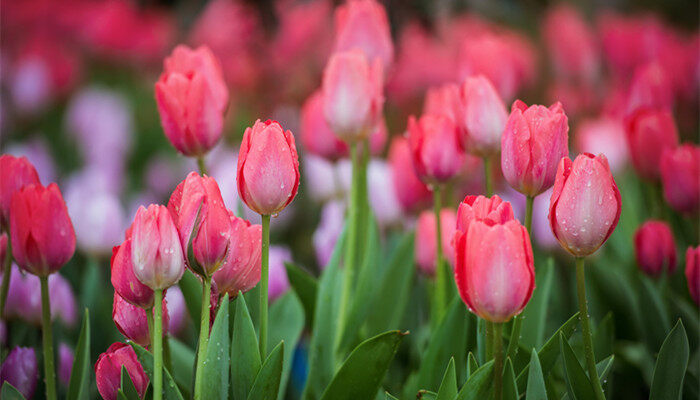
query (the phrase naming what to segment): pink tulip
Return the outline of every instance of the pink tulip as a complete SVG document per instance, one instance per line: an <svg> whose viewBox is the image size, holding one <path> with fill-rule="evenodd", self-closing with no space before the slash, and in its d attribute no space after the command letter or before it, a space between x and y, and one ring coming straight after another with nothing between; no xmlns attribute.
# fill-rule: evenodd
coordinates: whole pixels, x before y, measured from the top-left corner
<svg viewBox="0 0 700 400"><path fill-rule="evenodd" d="M261 277L261 253L262 227L258 225L252 225L246 220L237 217L229 211L229 216L231 223L231 245L226 258L221 268L213 274L213 279L217 292L221 295L228 293L230 298L236 298L239 292L245 293L257 285Z"/></svg>
<svg viewBox="0 0 700 400"><path fill-rule="evenodd" d="M637 262L640 268L646 273L653 276L657 276L663 273L673 273L676 268L676 249L673 234L668 224L662 221L650 220L637 229L634 237L635 251Z"/></svg>
<svg viewBox="0 0 700 400"><path fill-rule="evenodd" d="M665 71L658 63L651 63L640 67L636 70L631 84L629 89L626 112L628 116L640 110L656 109L661 110L670 110L673 105L673 92Z"/></svg>
<svg viewBox="0 0 700 400"><path fill-rule="evenodd" d="M269 277L268 298L270 302L273 302L282 296L290 289L290 285L287 274L285 264L287 262L292 262L292 253L288 248L280 246L271 246L269 250Z"/></svg>
<svg viewBox="0 0 700 400"><path fill-rule="evenodd" d="M412 116L408 120L407 132L414 168L419 179L427 184L437 184L444 183L455 177L465 162L465 155L459 142L457 125L446 116L424 115L418 120Z"/></svg>
<svg viewBox="0 0 700 400"><path fill-rule="evenodd" d="M508 221L514 219L514 214L510 203L501 199L497 194L490 198L479 196L466 196L459 206L456 221L456 229L465 233L467 232L470 225L473 221L481 221L493 224L504 224Z"/></svg>
<svg viewBox="0 0 700 400"><path fill-rule="evenodd" d="M338 238L343 229L345 214L345 204L341 201L336 200L325 203L321 211L320 220L312 237L317 263L321 271L326 267L330 260Z"/></svg>
<svg viewBox="0 0 700 400"><path fill-rule="evenodd" d="M542 34L550 54L555 72L562 78L578 80L591 83L595 80L599 72L599 57L595 34L579 12L575 8L565 5L561 5L553 8L548 11L542 27Z"/></svg>
<svg viewBox="0 0 700 400"><path fill-rule="evenodd" d="M696 247L688 247L686 254L686 263L685 274L687 281L690 294L696 304L700 305L700 246Z"/></svg>
<svg viewBox="0 0 700 400"><path fill-rule="evenodd" d="M147 318L147 312L154 312L150 309L144 309L130 304L115 291L114 295L112 315L112 319L120 332L128 339L142 346L148 346L151 342L151 332L150 334ZM168 312L165 300L162 301L163 320L163 326L167 327L163 331L164 336L167 332L168 320Z"/></svg>
<svg viewBox="0 0 700 400"><path fill-rule="evenodd" d="M23 274L17 270L13 270L10 279L7 301L5 305L4 314L5 318L19 318L31 324L41 325L42 315L40 282L37 276L29 274ZM51 316L51 320L60 320L68 327L74 326L77 319L77 304L75 296L71 287L67 280L57 273L50 275L48 280Z"/></svg>
<svg viewBox="0 0 700 400"><path fill-rule="evenodd" d="M612 171L615 173L622 171L628 161L629 156L625 134L624 126L619 120L607 117L600 117L602 118L586 120L579 122L576 133L574 136L575 146L578 151L594 154L605 154L609 162Z"/></svg>
<svg viewBox="0 0 700 400"><path fill-rule="evenodd" d="M391 168L393 185L399 202L402 206L403 210L407 212L419 209L424 205L429 204L431 200L431 193L427 186L417 177L413 165L410 146L407 139L403 137L395 137L392 141L389 150L388 160Z"/></svg>
<svg viewBox="0 0 700 400"><path fill-rule="evenodd" d="M293 134L289 130L285 131L278 122L269 120L264 123L257 120L252 128L246 128L239 153L237 171L237 182L239 195L243 202L252 210L262 215L274 215L279 213L293 200L297 193L300 178L298 157Z"/></svg>
<svg viewBox="0 0 700 400"><path fill-rule="evenodd" d="M184 296L179 286L172 286L167 292L164 297L167 310L167 317L164 316L164 321L168 321L164 328L171 335L175 336L182 332L187 323L187 311Z"/></svg>
<svg viewBox="0 0 700 400"><path fill-rule="evenodd" d="M115 290L123 299L131 304L145 309L149 309L153 306L154 298L154 293L152 289L139 281L134 273L134 266L132 256L131 227L127 232L127 237L121 245L114 247L111 259L111 282Z"/></svg>
<svg viewBox="0 0 700 400"><path fill-rule="evenodd" d="M457 285L461 298L473 313L488 321L495 322L506 322L513 316L520 313L530 299L535 286L534 260L529 236L526 229L516 220L509 220L504 223L493 223L476 220L469 224L467 232L457 230L454 237L456 263L454 272Z"/></svg>
<svg viewBox="0 0 700 400"><path fill-rule="evenodd" d="M436 224L434 211L425 211L420 214L417 223L415 237L415 262L421 272L431 277L435 276L436 268ZM441 210L440 214L441 226L441 243L442 251L450 265L454 265L455 259L455 250L451 242L453 236L455 231L456 215L452 209L446 208Z"/></svg>
<svg viewBox="0 0 700 400"><path fill-rule="evenodd" d="M347 155L348 151L348 146L333 133L325 118L323 111L324 103L322 91L316 91L307 99L302 107L300 116L301 140L305 150L309 153L319 156L332 161L336 160Z"/></svg>
<svg viewBox="0 0 700 400"><path fill-rule="evenodd" d="M38 377L38 370L37 361L34 349L30 347L15 347L7 356L0 367L0 388L6 381L13 386L27 399L31 399L36 389Z"/></svg>
<svg viewBox="0 0 700 400"><path fill-rule="evenodd" d="M466 79L460 89L462 107L459 112L457 123L463 127L463 142L467 151L481 157L491 156L499 153L501 149L501 137L508 118L505 105L494 87L486 77L480 76L470 77Z"/></svg>
<svg viewBox="0 0 700 400"><path fill-rule="evenodd" d="M122 367L125 367L140 397L144 396L149 380L132 347L127 344L121 343L113 343L104 353L100 354L95 365L95 374L98 391L104 400L117 400L117 390L121 387L121 373Z"/></svg>
<svg viewBox="0 0 700 400"><path fill-rule="evenodd" d="M526 195L534 197L543 192L553 185L557 170L556 169L560 159L568 155L568 119L560 103L556 103L548 108L540 105L534 105L529 107L518 99L513 105L502 138L502 148L501 165L504 177L513 188Z"/></svg>
<svg viewBox="0 0 700 400"><path fill-rule="evenodd" d="M700 208L700 147L692 144L684 144L673 149L668 148L662 153L660 161L660 169L665 198L671 207L680 212L691 214L697 212Z"/></svg>
<svg viewBox="0 0 700 400"><path fill-rule="evenodd" d="M0 272L3 272L3 270L8 249L7 250L8 242L8 235L4 232L0 234L0 262L2 266L0 268Z"/></svg>
<svg viewBox="0 0 700 400"><path fill-rule="evenodd" d="M185 46L181 45L176 47L171 56L165 59L163 72L155 86L156 98L163 128L166 135L175 148L181 153L187 156L200 157L207 153L220 139L223 127L223 119L228 103L228 90L224 82L220 65L209 49L203 46L193 50Z"/></svg>
<svg viewBox="0 0 700 400"><path fill-rule="evenodd" d="M64 343L60 343L59 347L58 356L59 360L58 365L58 373L57 373L59 380L63 385L63 386L68 387L70 382L70 378L74 361L74 352L68 345Z"/></svg>
<svg viewBox="0 0 700 400"><path fill-rule="evenodd" d="M674 120L670 112L651 109L638 111L628 119L626 131L627 141L632 162L637 172L642 178L650 180L658 180L660 176L660 162L661 156L666 149L674 149L678 144L679 140Z"/></svg>
<svg viewBox="0 0 700 400"><path fill-rule="evenodd" d="M604 155L595 156L591 154L585 153L578 156L573 162L567 157L562 159L558 166L555 184L550 202L549 221L553 233L563 248L576 257L583 257L594 253L611 235L619 220L621 209L621 200L619 191Z"/></svg>
<svg viewBox="0 0 700 400"><path fill-rule="evenodd" d="M350 0L337 8L335 14L335 37L334 52L341 52L356 49L361 50L369 60L378 59L386 71L393 61L393 46L389 24L385 9L381 4L374 0Z"/></svg>
<svg viewBox="0 0 700 400"><path fill-rule="evenodd" d="M9 218L12 195L17 191L28 185L35 184L40 184L39 177L34 167L26 157L15 157L9 154L3 154L0 158L0 226L8 228L9 222Z"/></svg>
<svg viewBox="0 0 700 400"><path fill-rule="evenodd" d="M131 245L131 252L134 274L139 281L153 290L166 289L179 281L184 272L185 262L182 248L175 225L169 212L165 206L152 204L147 209L142 206L138 209L132 226Z"/></svg>
<svg viewBox="0 0 700 400"><path fill-rule="evenodd" d="M464 108L463 99L460 93L460 87L452 82L441 86L429 88L426 93L423 108L423 114L439 115L443 115L449 118L459 126L462 124L462 113Z"/></svg>

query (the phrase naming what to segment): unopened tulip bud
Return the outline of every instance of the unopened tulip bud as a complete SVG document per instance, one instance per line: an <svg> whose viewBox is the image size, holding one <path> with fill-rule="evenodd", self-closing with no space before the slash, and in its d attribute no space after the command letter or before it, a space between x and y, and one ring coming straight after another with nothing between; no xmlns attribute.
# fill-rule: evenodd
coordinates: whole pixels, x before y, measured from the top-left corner
<svg viewBox="0 0 700 400"><path fill-rule="evenodd" d="M337 7L335 14L335 37L334 52L340 52L355 49L361 50L369 60L379 59L386 70L393 60L393 46L388 18L384 7L375 0L351 0Z"/></svg>
<svg viewBox="0 0 700 400"><path fill-rule="evenodd" d="M435 214L431 211L425 211L419 216L416 228L415 241L415 261L421 272L429 276L435 276L436 268L436 227ZM456 218L455 212L451 209L446 208L441 210L440 214L441 226L441 239L442 251L450 265L454 265L454 248L451 242L455 230Z"/></svg>
<svg viewBox="0 0 700 400"><path fill-rule="evenodd" d="M348 151L348 145L335 135L326 121L323 109L324 105L323 92L319 90L311 95L305 102L302 107L300 116L301 136L301 140L305 150L309 153L319 156L332 161L336 160L347 155Z"/></svg>
<svg viewBox="0 0 700 400"><path fill-rule="evenodd" d="M686 254L686 263L685 274L691 296L697 305L700 305L700 246L696 247L688 247Z"/></svg>
<svg viewBox="0 0 700 400"><path fill-rule="evenodd" d="M460 115L464 106L460 93L460 89L458 85L452 83L437 87L429 88L426 93L423 108L423 114L438 115L444 115L459 125L461 121Z"/></svg>
<svg viewBox="0 0 700 400"><path fill-rule="evenodd" d="M262 227L258 225L252 225L246 220L236 217L231 211L229 215L231 223L231 244L229 252L221 268L213 274L213 279L217 292L221 295L228 293L231 298L236 297L239 291L245 293L257 285L261 277L261 253Z"/></svg>
<svg viewBox="0 0 700 400"><path fill-rule="evenodd" d="M7 227L9 224L9 218L12 195L17 191L28 185L36 184L40 184L39 177L34 167L26 157L15 157L9 154L3 154L0 158L0 227Z"/></svg>
<svg viewBox="0 0 700 400"><path fill-rule="evenodd" d="M425 115L417 120L414 116L409 117L407 132L415 172L419 179L429 185L445 183L455 177L465 162L465 154L459 142L458 129L454 122L447 117L440 115Z"/></svg>
<svg viewBox="0 0 700 400"><path fill-rule="evenodd" d="M38 374L37 361L34 349L30 347L15 347L5 359L0 368L0 388L6 381L13 386L27 399L31 399L36 389Z"/></svg>
<svg viewBox="0 0 700 400"><path fill-rule="evenodd" d="M627 120L626 134L632 163L638 174L643 178L650 180L658 180L660 176L660 159L665 150L675 148L679 143L678 135L673 117L669 111L651 110L639 110Z"/></svg>
<svg viewBox="0 0 700 400"><path fill-rule="evenodd" d="M671 207L677 211L690 214L697 212L700 208L700 147L692 144L685 144L672 149L666 149L662 154L660 162L660 169L665 198Z"/></svg>
<svg viewBox="0 0 700 400"><path fill-rule="evenodd" d="M119 331L128 339L142 346L148 346L151 342L151 335L148 324L147 312L152 312L151 308L147 310L130 304L115 291L113 302L112 318ZM163 320L163 326L168 327L168 312L165 300L162 302ZM167 333L167 329L163 329L163 335Z"/></svg>
<svg viewBox="0 0 700 400"><path fill-rule="evenodd" d="M587 256L595 252L610 236L618 223L621 211L621 200L619 191L604 155L595 156L591 154L585 153L578 156L573 162L567 157L562 159L557 170L556 180L550 202L549 221L553 233L563 248L578 258Z"/></svg>
<svg viewBox="0 0 700 400"><path fill-rule="evenodd" d="M644 223L636 232L634 237L635 251L637 262L640 268L646 273L652 276L657 276L662 273L668 272L669 274L676 270L676 251L674 238L671 230L667 223L660 221L651 220Z"/></svg>
<svg viewBox="0 0 700 400"><path fill-rule="evenodd" d="M128 236L122 244L113 248L113 252L111 260L111 282L116 292L125 300L131 304L145 309L149 309L153 306L154 298L154 293L152 289L139 281L134 273L134 266L132 256L132 246L130 230L129 229Z"/></svg>
<svg viewBox="0 0 700 400"><path fill-rule="evenodd" d="M501 149L501 139L508 116L505 105L494 86L486 77L481 75L467 78L461 87L461 107L457 122L463 129L462 135L465 149L472 154L482 157L497 155Z"/></svg>
<svg viewBox="0 0 700 400"><path fill-rule="evenodd" d="M398 199L404 211L412 211L420 208L425 205L430 203L431 199L431 193L427 186L416 175L412 159L410 146L407 139L403 137L395 137L392 141L389 150L388 160L391 168L393 185Z"/></svg>
<svg viewBox="0 0 700 400"><path fill-rule="evenodd" d="M95 367L95 374L98 391L104 400L116 400L119 388L121 388L121 375L122 367L126 368L126 370L138 393L139 397L143 397L148 386L149 380L132 347L123 343L114 343L103 353L99 355Z"/></svg>
<svg viewBox="0 0 700 400"><path fill-rule="evenodd" d="M503 224L510 220L514 220L514 215L512 207L510 203L501 199L497 194L490 198L479 196L466 196L464 200L459 205L456 222L456 229L465 233L467 232L470 224L474 221L481 221L498 224Z"/></svg>

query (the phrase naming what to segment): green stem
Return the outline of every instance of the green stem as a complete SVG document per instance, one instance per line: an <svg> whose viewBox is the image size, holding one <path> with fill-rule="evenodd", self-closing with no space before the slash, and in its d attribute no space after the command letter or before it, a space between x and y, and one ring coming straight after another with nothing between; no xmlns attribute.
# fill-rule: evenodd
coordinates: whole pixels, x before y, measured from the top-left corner
<svg viewBox="0 0 700 400"><path fill-rule="evenodd" d="M269 264L269 239L270 215L262 215L262 248L261 261L262 265L261 272L260 309L260 324L259 322L260 332L259 343L260 355L263 360L268 356L266 352L267 338L268 314L268 286Z"/></svg>
<svg viewBox="0 0 700 400"><path fill-rule="evenodd" d="M486 195L487 197L491 197L493 194L491 174L491 158L489 157L485 157L483 158L484 166L484 171Z"/></svg>
<svg viewBox="0 0 700 400"><path fill-rule="evenodd" d="M493 390L494 396L494 400L501 400L502 386L503 364L502 328L502 323L493 323L493 331L494 335L493 342L494 368Z"/></svg>
<svg viewBox="0 0 700 400"><path fill-rule="evenodd" d="M485 362L493 358L493 352L494 330L494 323L485 320L486 329L485 333L486 339L486 346L485 344L486 352L486 357Z"/></svg>
<svg viewBox="0 0 700 400"><path fill-rule="evenodd" d="M44 359L45 375L46 397L49 400L55 400L57 397L56 390L53 343L49 295L48 280L48 276L40 276L42 307L42 334Z"/></svg>
<svg viewBox="0 0 700 400"><path fill-rule="evenodd" d="M532 222L533 211L534 197L532 196L526 196L526 209L525 226L529 234L531 234L531 230Z"/></svg>
<svg viewBox="0 0 700 400"><path fill-rule="evenodd" d="M7 244L5 257L3 261L3 274L2 285L0 288L0 318L4 319L4 310L9 288L10 279L12 271L11 263L12 261L12 254L11 241L8 234Z"/></svg>
<svg viewBox="0 0 700 400"><path fill-rule="evenodd" d="M514 316L510 339L507 349L507 357L511 358L513 361L518 351L518 346L522 324L522 318L519 316Z"/></svg>
<svg viewBox="0 0 700 400"><path fill-rule="evenodd" d="M152 332L152 342L154 362L153 383L153 400L161 400L163 392L162 386L163 364L162 326L162 306L163 290L158 288L155 292L155 299L154 310L155 314L153 324L154 328Z"/></svg>
<svg viewBox="0 0 700 400"><path fill-rule="evenodd" d="M151 309L146 310L147 322L148 327L148 331L151 336L151 338L154 331L154 318L153 320L154 307L149 308ZM152 342L151 345L153 344Z"/></svg>
<svg viewBox="0 0 700 400"><path fill-rule="evenodd" d="M197 157L197 163L200 174L203 175L207 173L206 165L203 156L199 157Z"/></svg>
<svg viewBox="0 0 700 400"><path fill-rule="evenodd" d="M594 351L591 331L587 303L585 285L584 257L576 257L576 270L577 286L579 309L579 316L582 328L582 337L587 366L589 377L594 388L597 400L603 400L605 399L596 367Z"/></svg>
<svg viewBox="0 0 700 400"><path fill-rule="evenodd" d="M443 260L440 213L442 205L442 190L441 186L436 185L433 191L434 203L433 210L435 215L436 231L436 260L435 264L436 278L436 288L435 292L436 306L436 320L439 321L444 310L445 310L447 301L447 278L443 266Z"/></svg>
<svg viewBox="0 0 700 400"><path fill-rule="evenodd" d="M210 304L211 288L211 277L205 277L203 282L202 301L202 305L200 317L200 329L198 350L197 357L197 365L195 379L195 399L198 400L203 399L202 394L203 386L203 367L206 357L207 348L209 337Z"/></svg>

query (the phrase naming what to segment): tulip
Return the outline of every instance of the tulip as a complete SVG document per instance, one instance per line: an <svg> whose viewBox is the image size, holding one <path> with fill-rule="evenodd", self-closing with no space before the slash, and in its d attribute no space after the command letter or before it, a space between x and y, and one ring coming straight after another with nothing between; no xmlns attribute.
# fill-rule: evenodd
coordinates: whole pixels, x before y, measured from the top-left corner
<svg viewBox="0 0 700 400"><path fill-rule="evenodd" d="M341 201L336 200L325 203L321 211L320 221L314 232L312 237L317 263L321 270L325 269L330 260L338 238L342 232L345 219L345 204Z"/></svg>
<svg viewBox="0 0 700 400"><path fill-rule="evenodd" d="M0 226L7 230L9 223L9 219L12 195L17 191L28 185L35 184L40 184L39 177L34 167L26 157L15 157L9 154L3 154L0 158Z"/></svg>
<svg viewBox="0 0 700 400"><path fill-rule="evenodd" d="M665 198L669 205L677 211L690 214L697 212L700 208L700 147L692 144L685 144L672 149L668 148L662 153L660 161L660 170Z"/></svg>
<svg viewBox="0 0 700 400"><path fill-rule="evenodd" d="M557 170L557 165L560 159L568 155L568 119L560 103L556 103L548 108L540 105L528 106L518 99L513 105L502 138L502 148L501 165L504 177L513 188L527 196L534 197L543 192L553 185Z"/></svg>
<svg viewBox="0 0 700 400"><path fill-rule="evenodd" d="M11 256L11 253L8 253L8 238L7 234L3 232L4 233L0 233L0 272L4 272L6 262L5 261L7 255ZM9 261L7 265L9 271Z"/></svg>
<svg viewBox="0 0 700 400"><path fill-rule="evenodd" d="M377 159L373 159L368 162L367 171L368 199L373 213L380 227L384 227L396 223L401 222L402 218L400 205L395 190L391 168L384 160Z"/></svg>
<svg viewBox="0 0 700 400"><path fill-rule="evenodd" d="M229 212L231 228L231 246L222 267L212 275L219 297L228 292L230 298L236 298L239 292L244 293L255 287L260 280L261 268L261 246L262 234L260 225L252 225L246 220L236 217L233 213Z"/></svg>
<svg viewBox="0 0 700 400"><path fill-rule="evenodd" d="M514 219L514 215L512 207L510 203L501 199L497 194L489 198L482 196L466 196L459 206L456 218L456 229L464 233L468 231L470 224L474 221L480 221L492 224L504 224L508 221Z"/></svg>
<svg viewBox="0 0 700 400"><path fill-rule="evenodd" d="M4 308L4 318L16 317L35 325L42 325L42 304L40 278L30 274L23 275L17 271L13 271L9 282L8 299ZM77 317L77 304L75 296L69 282L59 274L52 274L48 279L48 289L50 301L50 321L60 320L69 328L75 324Z"/></svg>
<svg viewBox="0 0 700 400"><path fill-rule="evenodd" d="M446 116L425 115L418 120L414 116L409 117L407 132L415 172L419 179L429 185L443 184L456 176L465 161L465 155L459 143L457 125Z"/></svg>
<svg viewBox="0 0 700 400"><path fill-rule="evenodd" d="M8 154L13 154L16 158L26 157L34 167L39 177L39 181L48 182L56 182L57 168L47 142L41 137L37 137L25 141L12 143L7 146L5 152ZM0 122L0 126L2 126L3 122Z"/></svg>
<svg viewBox="0 0 700 400"><path fill-rule="evenodd" d="M68 387L70 382L70 377L72 372L72 368L74 361L74 353L68 345L62 342L59 346L59 358L58 377L61 383L66 387Z"/></svg>
<svg viewBox="0 0 700 400"><path fill-rule="evenodd" d="M635 251L637 262L641 269L646 273L652 276L657 276L664 272L672 273L676 268L676 251L674 238L671 230L667 223L660 221L651 220L644 223L636 232L634 237Z"/></svg>
<svg viewBox="0 0 700 400"><path fill-rule="evenodd" d="M123 343L114 343L103 353L99 355L95 367L96 384L100 395L106 400L116 400L118 389L121 388L121 375L122 367L126 368L126 370L138 393L139 397L143 397L147 388L149 380L132 347Z"/></svg>
<svg viewBox="0 0 700 400"><path fill-rule="evenodd" d="M442 86L429 88L426 93L423 108L423 114L438 115L443 115L449 118L458 125L462 124L461 115L464 107L459 86L451 83Z"/></svg>
<svg viewBox="0 0 700 400"><path fill-rule="evenodd" d="M219 63L209 49L203 46L193 50L183 45L178 45L164 62L164 70L155 86L155 94L163 130L173 146L182 154L193 157L201 157L214 147L221 137L224 116L228 103L228 92Z"/></svg>
<svg viewBox="0 0 700 400"><path fill-rule="evenodd" d="M431 277L435 277L436 269L436 224L434 212L429 211L425 211L419 216L416 228L415 241L415 261L421 272ZM448 208L443 208L440 213L441 225L441 240L442 250L451 266L455 264L454 247L452 246L451 239L454 234L457 217L454 211Z"/></svg>
<svg viewBox="0 0 700 400"><path fill-rule="evenodd" d="M700 246L696 247L688 247L686 254L686 263L685 274L687 281L690 294L696 304L700 305Z"/></svg>
<svg viewBox="0 0 700 400"><path fill-rule="evenodd" d="M152 289L139 281L134 273L134 266L132 256L132 244L130 230L128 236L120 246L114 246L111 261L111 281L116 293L126 301L133 305L146 309L153 307L154 297L154 293Z"/></svg>
<svg viewBox="0 0 700 400"><path fill-rule="evenodd" d="M301 139L305 149L308 153L316 155L332 161L336 160L344 156L348 153L348 146L334 134L325 118L323 109L324 105L323 92L319 90L312 94L305 102L302 107L300 117L300 125L302 134Z"/></svg>
<svg viewBox="0 0 700 400"><path fill-rule="evenodd" d="M623 170L627 163L629 156L624 127L621 121L607 117L582 121L578 125L574 138L576 150L587 153L596 154L604 153L607 158L613 174Z"/></svg>
<svg viewBox="0 0 700 400"><path fill-rule="evenodd" d="M463 128L463 143L467 151L480 157L490 157L499 153L501 149L501 138L508 116L505 106L494 86L486 77L481 75L467 78L460 89L462 107L459 111L458 122Z"/></svg>
<svg viewBox="0 0 700 400"><path fill-rule="evenodd" d="M324 70L322 86L324 104L323 109L326 120L333 132L346 143L354 143L367 138L380 119L384 100L382 92L383 85L382 66L378 59L370 63L363 53L357 50L333 53Z"/></svg>
<svg viewBox="0 0 700 400"><path fill-rule="evenodd" d="M562 5L555 7L547 12L542 29L542 33L547 46L548 52L551 56L554 69L557 75L563 78L579 80L585 82L594 82L599 72L600 59L597 47L595 34L577 10L570 6Z"/></svg>
<svg viewBox="0 0 700 400"><path fill-rule="evenodd" d="M334 52L340 52L355 49L361 50L369 60L379 59L386 71L393 60L393 46L389 24L385 9L381 4L374 0L351 0L336 8L335 17L335 37Z"/></svg>
<svg viewBox="0 0 700 400"><path fill-rule="evenodd" d="M151 333L149 329L148 318L147 313L153 313L150 309L146 310L129 303L124 299L115 291L114 295L112 315L112 319L120 332L128 339L142 346L148 346L151 342ZM168 327L168 312L166 302L162 301L162 307L164 318L164 326ZM163 334L168 331L164 329Z"/></svg>
<svg viewBox="0 0 700 400"><path fill-rule="evenodd" d="M626 130L627 141L633 165L640 176L645 179L657 181L660 177L660 162L661 156L665 150L675 148L679 141L675 123L670 112L652 109L638 111L628 119Z"/></svg>
<svg viewBox="0 0 700 400"><path fill-rule="evenodd" d="M0 368L0 388L6 381L13 386L27 399L32 398L36 388L38 377L37 359L33 348L27 347L15 347L5 359Z"/></svg>
<svg viewBox="0 0 700 400"><path fill-rule="evenodd" d="M286 270L285 263L292 262L292 253L288 248L280 246L271 246L269 254L270 260L270 279L268 293L269 302L272 302L279 298L289 290L290 286Z"/></svg>
<svg viewBox="0 0 700 400"><path fill-rule="evenodd" d="M407 139L403 137L397 137L392 140L389 150L388 159L391 169L393 186L402 209L407 212L419 209L424 205L430 202L431 193L427 186L418 178L413 167L410 146Z"/></svg>
<svg viewBox="0 0 700 400"><path fill-rule="evenodd" d="M673 93L671 83L667 77L663 68L658 63L652 63L641 66L636 70L629 89L626 113L630 115L641 110L649 109L666 110L671 110L673 103Z"/></svg>

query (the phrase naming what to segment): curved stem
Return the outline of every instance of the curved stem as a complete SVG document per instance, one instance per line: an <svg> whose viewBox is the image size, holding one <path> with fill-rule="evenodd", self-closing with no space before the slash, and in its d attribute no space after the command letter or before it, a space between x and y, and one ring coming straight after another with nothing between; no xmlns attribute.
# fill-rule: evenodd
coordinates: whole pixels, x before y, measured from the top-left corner
<svg viewBox="0 0 700 400"><path fill-rule="evenodd" d="M49 296L48 279L47 275L39 277L41 286L42 312L42 334L45 375L46 397L49 400L54 400L57 398L56 391L53 343L50 306Z"/></svg>
<svg viewBox="0 0 700 400"><path fill-rule="evenodd" d="M3 266L2 270L3 272L2 285L0 288L0 318L4 319L4 310L9 288L10 279L12 271L11 265L12 259L12 252L11 241L8 234L7 244L5 257L3 261Z"/></svg>
<svg viewBox="0 0 700 400"><path fill-rule="evenodd" d="M197 157L197 163L200 174L201 175L206 174L207 172L205 161L203 156L199 157Z"/></svg>
<svg viewBox="0 0 700 400"><path fill-rule="evenodd" d="M525 226L529 234L531 234L531 230L532 222L533 211L534 197L532 196L526 196L526 209Z"/></svg>
<svg viewBox="0 0 700 400"><path fill-rule="evenodd" d="M486 196L490 198L493 194L492 182L491 175L491 158L489 157L485 157L483 158L484 164L484 171Z"/></svg>
<svg viewBox="0 0 700 400"><path fill-rule="evenodd" d="M269 237L270 215L262 215L262 247L261 262L262 266L261 271L260 309L260 321L259 325L260 329L259 346L261 359L266 359L267 355L266 351L267 339L268 311L268 292L269 258Z"/></svg>
<svg viewBox="0 0 700 400"><path fill-rule="evenodd" d="M155 314L153 323L152 342L154 362L153 383L153 400L161 400L163 392L162 386L163 362L162 329L162 306L163 290L160 289L155 290L154 312Z"/></svg>
<svg viewBox="0 0 700 400"><path fill-rule="evenodd" d="M441 231L441 222L440 213L442 205L442 186L435 185L433 192L434 202L433 210L435 215L436 231L436 259L435 263L436 273L436 285L435 296L436 308L435 310L437 314L435 320L439 321L446 307L447 299L447 277L444 270Z"/></svg>
<svg viewBox="0 0 700 400"><path fill-rule="evenodd" d="M202 305L200 317L200 329L198 350L197 357L197 365L195 379L195 399L198 400L202 399L202 389L203 381L202 377L203 371L203 367L206 357L207 348L209 337L209 333L210 307L211 277L204 278L202 296Z"/></svg>
<svg viewBox="0 0 700 400"><path fill-rule="evenodd" d="M502 336L502 323L493 323L493 331L494 335L493 342L494 368L493 390L494 396L494 400L501 400L502 396L503 357Z"/></svg>
<svg viewBox="0 0 700 400"><path fill-rule="evenodd" d="M605 399L596 367L594 351L587 304L585 285L584 257L576 257L576 270L577 286L579 309L579 316L582 328L582 337L587 366L589 377L594 388L597 400L603 400Z"/></svg>

